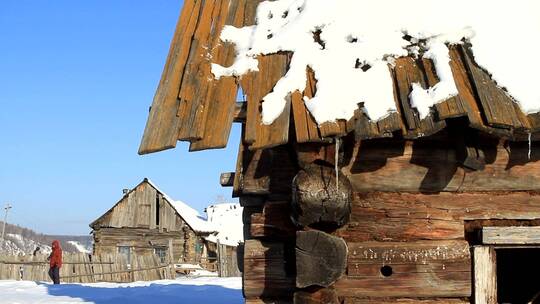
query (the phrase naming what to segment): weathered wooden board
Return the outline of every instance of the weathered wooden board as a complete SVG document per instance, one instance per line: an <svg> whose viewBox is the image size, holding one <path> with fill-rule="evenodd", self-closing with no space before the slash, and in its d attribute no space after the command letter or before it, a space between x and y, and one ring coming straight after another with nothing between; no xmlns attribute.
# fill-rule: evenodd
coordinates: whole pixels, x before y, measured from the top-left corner
<svg viewBox="0 0 540 304"><path fill-rule="evenodd" d="M496 304L497 303L497 281L496 258L496 254L494 248L486 246L476 246L473 248L474 268L474 297L475 303Z"/></svg>
<svg viewBox="0 0 540 304"><path fill-rule="evenodd" d="M465 297L471 296L471 260L468 243L464 241L426 241L408 243L382 242L348 243L349 248L348 277L337 282L335 286L340 296L345 297Z"/></svg>
<svg viewBox="0 0 540 304"><path fill-rule="evenodd" d="M489 125L497 127L516 128L514 129L526 128L530 128L529 122L515 111L520 109L515 107L514 102L491 78L488 73L478 66L474 61L471 54L466 50L464 54L467 67L472 76L473 82L474 85L482 106L484 114Z"/></svg>
<svg viewBox="0 0 540 304"><path fill-rule="evenodd" d="M504 244L511 244L518 245L529 244L540 245L540 226L535 226L533 227L482 227L482 243L485 244L499 245Z"/></svg>
<svg viewBox="0 0 540 304"><path fill-rule="evenodd" d="M355 117L355 138L358 140L362 140L382 137L379 127L378 123L371 121L361 108L357 110L356 109L354 119ZM396 113L392 114L393 115Z"/></svg>
<svg viewBox="0 0 540 304"><path fill-rule="evenodd" d="M184 4L171 45L169 53L161 79L152 104L142 141L139 150L139 154L145 154L159 151L177 146L176 145L179 125L179 118L177 114L180 101L178 98L179 93L185 66L187 62L193 40L192 40L200 14L201 5L202 1L187 0Z"/></svg>
<svg viewBox="0 0 540 304"><path fill-rule="evenodd" d="M244 138L245 142L251 144L250 149L258 149L272 147L284 144L288 142L291 100L286 103L283 113L270 125L263 125L262 118L261 105L265 96L270 93L277 82L286 73L288 62L288 54L275 54L266 56L259 57L259 71L248 74L242 77L241 84L248 101L247 110L246 133Z"/></svg>
<svg viewBox="0 0 540 304"><path fill-rule="evenodd" d="M394 73L394 77L397 84L397 93L401 102L401 106L406 122L409 131L407 136L412 137L427 136L435 133L443 129L446 125L444 121L435 121L432 114L424 119L421 119L417 110L412 107L409 96L412 91L412 85L415 83L420 84L423 88L427 87L423 72L413 58L407 57L396 58Z"/></svg>
<svg viewBox="0 0 540 304"><path fill-rule="evenodd" d="M201 12L193 38L188 60L189 63L185 69L178 97L181 101L177 114L180 118L178 133L178 140L198 140L202 138L206 121L206 116L208 112L206 108L207 99L207 93L211 92L212 88L215 83L214 78L211 72L210 56L218 53L210 54L218 51L217 47L221 42L219 35L229 14L229 8L230 4L239 2L236 0L225 0L209 1L203 0L201 4Z"/></svg>
<svg viewBox="0 0 540 304"><path fill-rule="evenodd" d="M269 297L274 298L286 297L292 295L294 288L294 277L287 276L285 261L285 247L283 243L275 242L263 242L256 240L248 240L245 242L244 263L244 282L243 286L244 296L248 299L253 299Z"/></svg>
<svg viewBox="0 0 540 304"><path fill-rule="evenodd" d="M540 196L526 192L500 193L495 192L479 193L456 193L444 192L436 194L376 192L354 194L351 218L350 223L336 233L350 242L377 241L401 241L462 239L466 237L465 221L478 220L524 220L528 221L540 219Z"/></svg>
<svg viewBox="0 0 540 304"><path fill-rule="evenodd" d="M540 194L525 192L495 192L473 193L459 193L443 192L436 194L408 193L373 192L369 193L354 193L352 220L363 217L362 213L383 213L386 218L403 218L408 217L412 219L416 218L446 220L460 220L458 221L481 219L503 219L526 220L540 219Z"/></svg>
<svg viewBox="0 0 540 304"><path fill-rule="evenodd" d="M244 154L242 160L243 164L241 184L242 193L247 195L251 194L260 195L270 193L270 175L272 170L273 152L271 149L258 150L252 151L244 148L243 152Z"/></svg>
<svg viewBox="0 0 540 304"><path fill-rule="evenodd" d="M417 142L381 141L365 141L357 144L354 149L350 163L342 170L350 180L354 190L359 192L378 191L439 192L443 191L458 192L485 191L533 191L540 190L540 162L536 159L527 160L528 147L515 147L510 150L503 145L490 145L482 148L486 154L486 165L484 170L471 172L459 165L454 148L447 146L447 142L437 142L421 144ZM532 155L540 155L539 147L532 145Z"/></svg>
<svg viewBox="0 0 540 304"><path fill-rule="evenodd" d="M465 115L468 117L471 126L477 128L484 128L484 124L482 118L471 80L468 74L466 66L464 62L462 48L461 46L452 46L450 49L450 64L459 95L444 102L437 104L436 108L439 119L445 119L457 117Z"/></svg>
<svg viewBox="0 0 540 304"><path fill-rule="evenodd" d="M247 96L246 131L244 138L245 143L249 144L251 149L255 149L266 148L280 145L288 142L289 128L290 102L285 106L285 110L279 118L270 125L263 125L261 119L261 104L264 97L271 92L276 83L287 71L289 54L274 54L259 57L259 71L255 73L250 73L241 77L241 86L245 95ZM255 24L257 6L262 0L247 1L247 4L244 24L249 25Z"/></svg>
<svg viewBox="0 0 540 304"><path fill-rule="evenodd" d="M312 98L316 89L316 81L312 69L306 70L307 76L306 90L302 93L296 92L291 95L291 99L296 139L297 143L315 142L319 142L321 138L317 123L305 106L303 98L305 97Z"/></svg>
<svg viewBox="0 0 540 304"><path fill-rule="evenodd" d="M201 61L198 74L190 74L197 77L196 83L197 89L194 96L185 96L180 99L192 98L192 107L180 112L186 122L193 118L191 128L187 128L188 124L182 123L179 132L179 139L191 139L190 151L195 151L207 149L224 148L227 144L234 117L234 113L236 106L236 99L238 86L235 79L231 77L226 77L216 80L211 73L211 63L216 63L226 66L233 64L235 53L234 45L223 43L219 37L224 24L229 24L240 28L244 23L244 11L246 4L246 0L223 0L218 18L210 25L211 37L207 45L201 45L200 53Z"/></svg>
<svg viewBox="0 0 540 304"><path fill-rule="evenodd" d="M386 241L435 240L463 239L465 235L464 225L462 221L454 220L443 220L424 218L406 218L408 217L385 218L384 213L370 212L366 212L361 216L353 215L351 221L344 230L340 230L337 235L342 237L349 241L365 241L369 240Z"/></svg>

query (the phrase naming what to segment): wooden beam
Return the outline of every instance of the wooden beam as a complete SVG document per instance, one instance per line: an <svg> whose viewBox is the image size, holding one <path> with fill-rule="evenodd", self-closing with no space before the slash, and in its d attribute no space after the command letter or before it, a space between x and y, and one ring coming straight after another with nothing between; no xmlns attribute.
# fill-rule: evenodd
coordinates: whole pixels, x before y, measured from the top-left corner
<svg viewBox="0 0 540 304"><path fill-rule="evenodd" d="M269 237L275 239L294 238L297 230L291 219L290 214L291 207L289 202L268 202L264 205L263 212L251 214L251 223L250 228L251 236L257 238L267 238Z"/></svg>
<svg viewBox="0 0 540 304"><path fill-rule="evenodd" d="M359 242L373 240L384 241L440 240L463 239L469 230L465 230L464 221L487 220L485 224L475 226L474 230L487 226L529 226L540 225L540 196L534 193L522 192L454 193L445 192L435 195L415 193L397 193L371 192L353 194L351 221L344 229L340 229L336 234L342 237L348 242ZM530 221L527 225L519 224L519 221Z"/></svg>
<svg viewBox="0 0 540 304"><path fill-rule="evenodd" d="M536 226L532 227L482 227L482 242L485 244L494 244L492 245L502 244L506 245L513 244L540 244L540 226Z"/></svg>
<svg viewBox="0 0 540 304"><path fill-rule="evenodd" d="M328 287L335 283L345 272L347 261L347 245L343 239L318 231L313 230L311 231L298 231L296 237L296 245L295 249L296 255L296 268L297 272L296 279L296 287L303 288L314 286L323 287Z"/></svg>
<svg viewBox="0 0 540 304"><path fill-rule="evenodd" d="M232 187L234 184L235 176L235 172L227 172L225 173L221 173L220 178L220 185L223 187Z"/></svg>
<svg viewBox="0 0 540 304"><path fill-rule="evenodd" d="M372 140L359 142L353 150L350 162L341 170L349 179L355 191L362 192L380 191L389 192L421 192L428 193L451 192L517 191L540 191L540 161L527 158L528 152L528 146L513 146L511 150L506 147L504 142L498 143L480 139L480 144L486 160L485 170L471 171L460 166L454 147L450 146L447 139L433 142ZM532 145L531 155L540 155L540 146Z"/></svg>
<svg viewBox="0 0 540 304"><path fill-rule="evenodd" d="M340 297L368 297L372 298L389 297L431 298L444 297L467 297L471 295L471 261L469 249L469 244L465 241L421 241L417 242L376 242L348 243L349 253L347 271L348 276L338 281L335 286Z"/></svg>
<svg viewBox="0 0 540 304"><path fill-rule="evenodd" d="M475 303L496 304L497 302L496 255L495 251L492 247L486 246L477 246L473 248L474 264L474 277Z"/></svg>
<svg viewBox="0 0 540 304"><path fill-rule="evenodd" d="M349 220L351 211L352 189L348 179L338 170L338 180L336 180L336 171L332 168L323 166L313 165L299 172L293 181L293 216L297 224L304 226L308 226L316 224L321 224L328 225L332 227L340 227L346 224Z"/></svg>
<svg viewBox="0 0 540 304"><path fill-rule="evenodd" d="M256 240L248 240L245 242L244 257L243 290L246 299L253 299L270 297L271 298L280 298L292 295L294 288L294 278L288 276L286 271L285 254L286 256L284 243L274 242L264 242Z"/></svg>

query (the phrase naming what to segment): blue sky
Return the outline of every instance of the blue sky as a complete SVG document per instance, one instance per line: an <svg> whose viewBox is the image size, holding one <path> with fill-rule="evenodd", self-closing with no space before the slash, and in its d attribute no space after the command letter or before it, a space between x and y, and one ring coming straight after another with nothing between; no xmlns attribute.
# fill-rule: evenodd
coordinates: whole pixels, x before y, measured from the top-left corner
<svg viewBox="0 0 540 304"><path fill-rule="evenodd" d="M10 201L14 207L7 221L52 234L85 234L90 231L88 224L113 205L121 196L122 189L132 187L148 176L173 198L185 201L200 211L220 195L230 200L231 189L219 187L219 173L234 170L239 139L239 127L235 125L228 149L193 153L188 153L186 144L179 143L177 149L145 156L138 156L137 151L145 124L147 115L163 66L182 3L178 0L1 0L0 5L0 205Z"/></svg>

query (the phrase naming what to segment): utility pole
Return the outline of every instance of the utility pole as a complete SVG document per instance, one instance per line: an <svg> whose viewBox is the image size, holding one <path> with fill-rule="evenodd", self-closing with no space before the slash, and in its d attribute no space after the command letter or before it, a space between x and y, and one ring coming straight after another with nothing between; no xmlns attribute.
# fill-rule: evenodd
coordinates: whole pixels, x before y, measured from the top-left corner
<svg viewBox="0 0 540 304"><path fill-rule="evenodd" d="M2 234L0 239L0 243L3 243L4 239L5 230L7 219L8 213L9 211L12 207L8 202L4 208L5 210L5 214L3 224Z"/></svg>

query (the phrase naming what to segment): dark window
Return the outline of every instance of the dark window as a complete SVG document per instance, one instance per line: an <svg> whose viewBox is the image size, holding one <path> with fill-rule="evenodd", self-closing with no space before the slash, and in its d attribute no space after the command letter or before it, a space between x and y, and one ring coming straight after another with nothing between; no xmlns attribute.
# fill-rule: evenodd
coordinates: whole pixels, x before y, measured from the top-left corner
<svg viewBox="0 0 540 304"><path fill-rule="evenodd" d="M496 249L497 269L497 279L498 303L540 303L540 297L537 296L540 292L540 285L536 276L540 271L540 249L530 248L517 248L512 249Z"/></svg>

